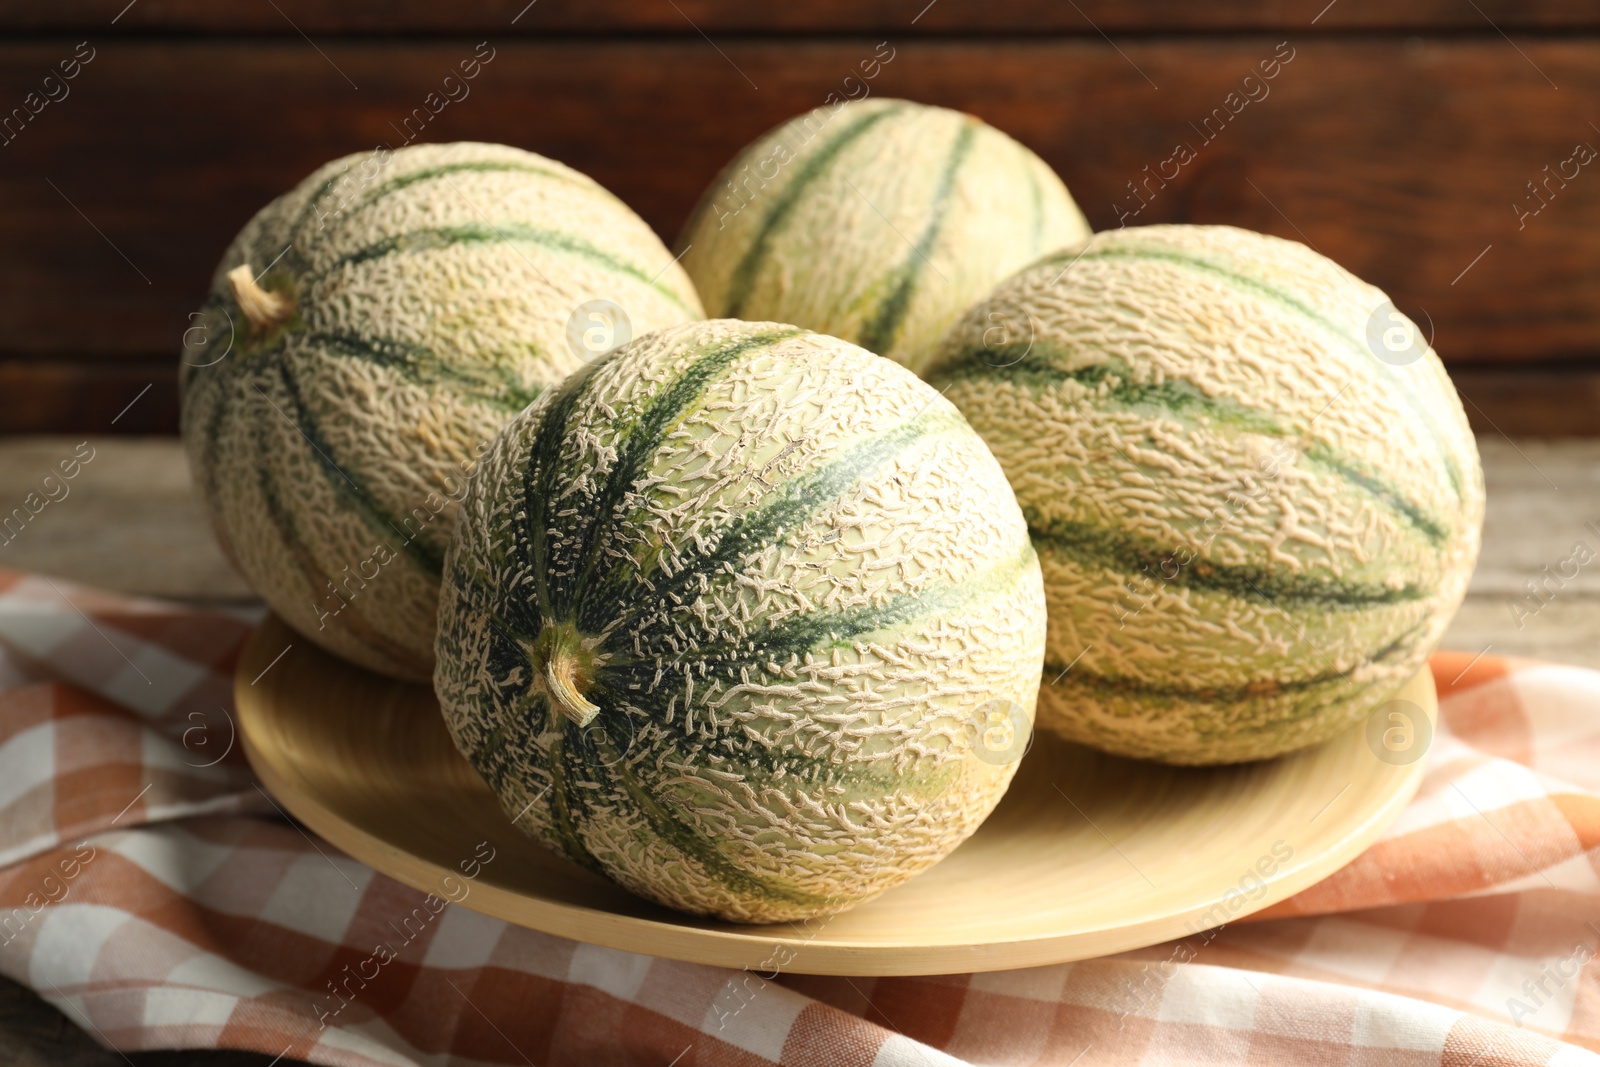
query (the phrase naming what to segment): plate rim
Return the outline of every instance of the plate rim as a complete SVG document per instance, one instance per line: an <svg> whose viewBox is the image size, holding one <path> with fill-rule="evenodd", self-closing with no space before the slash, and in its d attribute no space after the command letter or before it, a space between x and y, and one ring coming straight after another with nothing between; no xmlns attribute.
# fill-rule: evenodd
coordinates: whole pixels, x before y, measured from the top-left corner
<svg viewBox="0 0 1600 1067"><path fill-rule="evenodd" d="M784 973L873 977L971 973L1045 966L1113 954L1198 934L1184 925L1220 904L1222 897L1095 929L993 939L977 945L831 941L785 933L793 924L739 926L686 915L679 920L633 915L553 900L479 880L458 904L510 924L585 943L691 963L754 970L770 969L770 957L788 949ZM349 857L411 888L440 895L456 872L365 829L295 787L261 749L255 738L271 703L251 681L281 647L274 633L293 643L307 640L270 611L254 628L238 656L233 685L240 743L250 768L282 809ZM1400 769L1397 784L1333 845L1301 860L1298 855L1265 880L1266 892L1229 915L1226 926L1283 901L1350 863L1374 842L1412 800L1421 783L1427 760L1420 758ZM1426 681L1424 711L1435 726L1438 718L1436 688L1427 663L1401 692ZM319 648L319 652L351 671L362 670ZM1313 749L1279 758L1296 758ZM1349 730L1364 729L1358 720Z"/></svg>

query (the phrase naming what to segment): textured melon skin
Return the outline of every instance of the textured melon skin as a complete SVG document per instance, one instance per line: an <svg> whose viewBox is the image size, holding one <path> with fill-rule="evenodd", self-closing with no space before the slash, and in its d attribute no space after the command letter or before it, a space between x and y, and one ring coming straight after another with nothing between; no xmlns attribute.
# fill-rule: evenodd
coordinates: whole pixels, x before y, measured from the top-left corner
<svg viewBox="0 0 1600 1067"><path fill-rule="evenodd" d="M768 132L741 152L706 191L676 243L710 316L787 322L843 338L919 371L957 316L1006 277L1043 254L1088 237L1089 227L1057 175L1028 148L970 115L895 99L871 99L816 109Z"/></svg>
<svg viewBox="0 0 1600 1067"><path fill-rule="evenodd" d="M1368 317L1387 301L1382 293L1300 244L1226 227L1150 226L1107 232L1022 271L968 313L949 335L928 375L984 437L1012 481L1040 554L1050 608L1050 630L1038 722L1065 737L1120 754L1191 764L1234 762L1272 756L1323 741L1368 713L1424 665L1463 597L1479 546L1485 496L1474 440L1443 366L1419 334L1420 358L1402 367L1381 362L1367 344Z"/></svg>
<svg viewBox="0 0 1600 1067"><path fill-rule="evenodd" d="M587 299L610 299L627 311L635 333L702 317L693 287L649 228L622 203L584 175L543 157L495 144L409 146L381 159L365 152L327 164L253 217L226 252L184 353L182 428L190 465L224 550L273 609L301 634L348 660L392 676L425 682L431 675L440 565L471 467L509 417L585 362L565 341L569 314ZM226 276L244 263L268 293L293 300L293 316L277 327L253 331Z"/></svg>
<svg viewBox="0 0 1600 1067"><path fill-rule="evenodd" d="M524 832L642 896L678 909L743 922L782 921L844 909L908 879L954 849L998 803L1016 764L976 752L975 717L989 701L1015 701L1031 722L1044 643L1044 593L1025 524L997 463L955 409L907 371L845 342L786 326L718 320L669 329L635 341L546 395L506 426L469 492L446 564L435 684L452 737ZM564 634L583 650L582 687L598 711L585 729L558 711L539 652L546 634Z"/></svg>

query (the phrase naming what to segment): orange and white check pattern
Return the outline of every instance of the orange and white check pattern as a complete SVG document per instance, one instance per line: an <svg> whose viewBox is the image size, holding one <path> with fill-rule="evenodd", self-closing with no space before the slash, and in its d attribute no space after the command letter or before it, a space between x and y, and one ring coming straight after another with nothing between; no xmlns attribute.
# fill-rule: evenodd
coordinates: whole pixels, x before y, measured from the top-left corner
<svg viewBox="0 0 1600 1067"><path fill-rule="evenodd" d="M174 1047L234 1048L333 1065L602 1065L886 1067L963 1064L1523 1065L1600 1063L1600 672L1443 652L1432 663L1441 691L1441 719L1419 797L1377 845L1333 877L1247 921L1117 957L1020 971L894 979L756 975L629 954L518 928L404 887L341 855L280 816L232 742L231 666L257 613L207 611L98 593L61 581L0 570L0 972L35 989L103 1043L124 1052Z"/></svg>

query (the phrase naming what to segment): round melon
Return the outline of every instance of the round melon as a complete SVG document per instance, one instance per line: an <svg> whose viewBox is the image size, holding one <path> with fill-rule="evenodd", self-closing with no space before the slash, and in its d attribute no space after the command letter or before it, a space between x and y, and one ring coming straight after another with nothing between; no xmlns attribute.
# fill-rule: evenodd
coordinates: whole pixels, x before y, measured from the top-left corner
<svg viewBox="0 0 1600 1067"><path fill-rule="evenodd" d="M788 322L843 338L918 371L958 316L1002 280L1041 255L1088 237L1089 227L1058 176L1028 148L971 115L897 99L871 99L815 109L769 132L743 150L707 189L677 242L682 260L711 316Z"/></svg>
<svg viewBox="0 0 1600 1067"><path fill-rule="evenodd" d="M993 457L956 410L906 370L848 343L788 326L719 320L668 329L631 343L544 396L505 427L470 489L446 564L435 684L452 737L520 828L561 854L669 907L741 922L779 921L841 910L915 876L965 839L1001 798L1030 731L1044 641L1044 600L1036 557L1014 497Z"/></svg>
<svg viewBox="0 0 1600 1067"><path fill-rule="evenodd" d="M693 287L647 224L594 181L559 163L503 145L460 143L353 155L328 164L254 216L225 253L206 302L184 339L182 432L193 473L224 550L275 612L308 639L357 664L396 677L424 682L431 677L440 569L455 516L479 458L507 419L618 340L702 317Z"/></svg>
<svg viewBox="0 0 1600 1067"><path fill-rule="evenodd" d="M1301 244L1227 227L1172 225L1100 233L1082 247L1047 257L1003 284L953 328L928 375L988 442L1016 490L1041 559L1049 603L1049 640L1039 707L1040 726L1109 752L1187 764L1226 763L1273 756L1325 740L1367 714L1424 666L1463 597L1479 546L1485 494L1474 439L1445 370L1425 340L1379 291Z"/></svg>

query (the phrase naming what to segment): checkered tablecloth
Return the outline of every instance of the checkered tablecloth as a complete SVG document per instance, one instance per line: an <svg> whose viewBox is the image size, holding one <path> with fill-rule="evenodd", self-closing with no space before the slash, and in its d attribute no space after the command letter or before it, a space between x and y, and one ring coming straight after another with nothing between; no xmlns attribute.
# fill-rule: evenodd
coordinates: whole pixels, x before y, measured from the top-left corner
<svg viewBox="0 0 1600 1067"><path fill-rule="evenodd" d="M1445 652L1432 663L1442 694L1440 722L1419 797L1375 847L1333 877L1246 923L1112 958L1018 971L896 979L755 975L628 954L518 928L404 887L341 855L278 815L232 744L230 667L255 617L116 597L42 577L0 571L0 972L36 990L103 1043L121 1051L184 1047L241 1048L324 1064L691 1065L1188 1064L1506 1065L1600 1063L1600 879L1600 673Z"/></svg>

